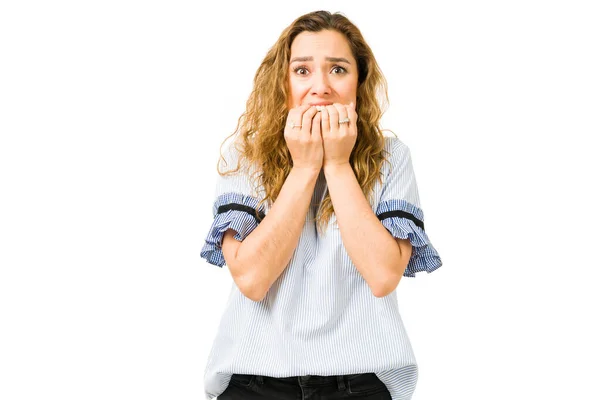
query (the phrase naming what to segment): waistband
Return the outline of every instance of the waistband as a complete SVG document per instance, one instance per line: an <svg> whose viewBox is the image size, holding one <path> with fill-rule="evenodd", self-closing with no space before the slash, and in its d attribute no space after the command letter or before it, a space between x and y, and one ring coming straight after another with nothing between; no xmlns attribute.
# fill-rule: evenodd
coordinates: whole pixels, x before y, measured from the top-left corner
<svg viewBox="0 0 600 400"><path fill-rule="evenodd" d="M265 380L276 380L280 382L292 385L297 385L305 387L312 387L336 385L340 388L343 388L347 385L348 379L365 374L349 374L345 375L324 376L316 375L307 375L303 376L281 377L277 378L268 376L255 375L257 384L263 384ZM375 375L372 373L367 373L367 375Z"/></svg>

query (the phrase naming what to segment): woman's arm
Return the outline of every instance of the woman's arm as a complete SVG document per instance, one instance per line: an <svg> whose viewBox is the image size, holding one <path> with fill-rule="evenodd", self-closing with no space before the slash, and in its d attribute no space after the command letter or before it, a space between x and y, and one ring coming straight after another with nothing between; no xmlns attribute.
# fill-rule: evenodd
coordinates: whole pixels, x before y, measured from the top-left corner
<svg viewBox="0 0 600 400"><path fill-rule="evenodd" d="M325 166L324 172L344 247L352 261L369 286L374 296L379 297L385 296L392 292L398 285L410 259L412 252L412 248L409 240L396 240L387 230L375 214L363 193L350 164L346 163L341 165Z"/></svg>
<svg viewBox="0 0 600 400"><path fill-rule="evenodd" d="M293 167L288 176L276 200L269 211L259 225L241 243L233 238L235 231L229 229L224 236L222 246L223 255L236 285L245 296L255 301L259 301L263 299L271 286L281 274L289 262L298 243L301 232L305 223L307 213L317 179L320 171L312 168L301 168Z"/></svg>

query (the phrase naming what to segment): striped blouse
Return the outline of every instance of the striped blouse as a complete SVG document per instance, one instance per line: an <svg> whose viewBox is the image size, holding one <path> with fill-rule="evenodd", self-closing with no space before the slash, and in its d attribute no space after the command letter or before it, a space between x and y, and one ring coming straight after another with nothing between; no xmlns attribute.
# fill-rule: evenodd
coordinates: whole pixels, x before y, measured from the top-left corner
<svg viewBox="0 0 600 400"><path fill-rule="evenodd" d="M399 312L396 291L380 298L374 296L366 282L355 267L344 247L334 214L324 234L317 233L314 218L319 207L311 205L321 201L327 193L326 179L321 169L298 244L289 263L261 301L256 302L244 296L234 282L206 365L204 381L206 399L210 400L224 392L233 373L278 377L313 375L330 376L373 372L387 387L393 400L411 400L418 378L418 368L413 351ZM385 137L386 156L392 164L382 163L382 183L376 182L371 202L372 210L394 238L410 239L413 253L403 276L414 277L417 272L426 271L430 273L443 265L440 258L424 230L424 220L409 148L398 137ZM208 263L222 267L225 263L221 248L223 234L230 228L236 231L235 239L243 241L260 222L253 213L264 193L255 193L249 176L256 170L243 164L238 173L218 178L213 209L214 219L200 254ZM237 167L237 150L231 144L224 153L228 170ZM268 205L264 203L259 211L268 214Z"/></svg>

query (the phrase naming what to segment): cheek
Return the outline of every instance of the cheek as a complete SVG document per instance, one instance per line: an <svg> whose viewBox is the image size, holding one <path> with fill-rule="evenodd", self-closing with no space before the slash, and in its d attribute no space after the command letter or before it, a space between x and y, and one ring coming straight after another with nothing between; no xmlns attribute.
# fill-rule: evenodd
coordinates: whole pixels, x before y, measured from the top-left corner
<svg viewBox="0 0 600 400"><path fill-rule="evenodd" d="M305 87L306 86L301 83L293 81L289 83L289 92L288 107L291 108L298 106L302 104L302 100L306 94L307 91Z"/></svg>
<svg viewBox="0 0 600 400"><path fill-rule="evenodd" d="M350 102L355 102L357 92L357 88L356 84L352 83L346 83L341 90L343 94L344 99L349 103Z"/></svg>

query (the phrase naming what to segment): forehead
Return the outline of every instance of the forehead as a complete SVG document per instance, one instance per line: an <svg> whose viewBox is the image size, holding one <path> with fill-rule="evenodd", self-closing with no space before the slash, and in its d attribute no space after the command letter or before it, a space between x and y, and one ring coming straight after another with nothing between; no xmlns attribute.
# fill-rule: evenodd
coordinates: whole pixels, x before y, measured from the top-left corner
<svg viewBox="0 0 600 400"><path fill-rule="evenodd" d="M297 35L291 45L291 57L316 56L344 57L353 59L350 47L346 38L340 33L336 31L326 30L318 32L311 32L305 31Z"/></svg>

